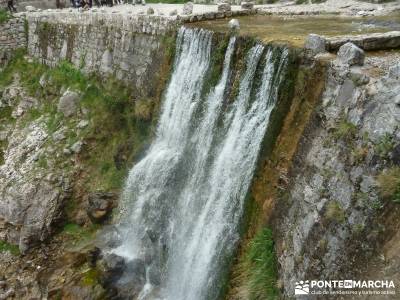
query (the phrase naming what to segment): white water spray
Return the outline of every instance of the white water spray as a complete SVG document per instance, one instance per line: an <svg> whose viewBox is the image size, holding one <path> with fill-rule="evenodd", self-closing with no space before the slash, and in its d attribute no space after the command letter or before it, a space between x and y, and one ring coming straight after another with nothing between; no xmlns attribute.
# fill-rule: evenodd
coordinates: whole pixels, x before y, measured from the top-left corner
<svg viewBox="0 0 400 300"><path fill-rule="evenodd" d="M253 175L260 150L277 97L278 89L286 71L287 51L275 55L271 49L265 50L263 45L256 45L246 54L246 69L241 79L236 99L227 99L230 81L232 59L235 50L236 38L230 38L225 54L222 72L219 82L207 95L203 96L204 80L211 61L212 33L207 31L181 28L177 38L177 50L173 73L167 89L155 140L144 158L134 166L130 172L123 194L118 227L122 237L122 245L112 251L130 260L139 258L146 263L147 282L140 295L139 299L194 300L218 298L221 273L226 261L232 254L238 240L238 228L243 212L244 202ZM261 84L256 84L256 73L261 74ZM157 277L159 282L155 285L153 277Z"/></svg>

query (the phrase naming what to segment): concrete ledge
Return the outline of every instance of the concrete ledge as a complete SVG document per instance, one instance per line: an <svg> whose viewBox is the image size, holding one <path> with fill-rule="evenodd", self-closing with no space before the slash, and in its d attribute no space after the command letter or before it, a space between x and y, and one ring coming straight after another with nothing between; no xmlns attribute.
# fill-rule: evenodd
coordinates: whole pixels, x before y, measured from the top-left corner
<svg viewBox="0 0 400 300"><path fill-rule="evenodd" d="M377 33L360 35L352 36L342 36L326 38L326 49L331 52L337 51L341 46L348 42L352 42L352 43L366 51L386 50L389 49L400 48L400 31L393 31L385 33Z"/></svg>

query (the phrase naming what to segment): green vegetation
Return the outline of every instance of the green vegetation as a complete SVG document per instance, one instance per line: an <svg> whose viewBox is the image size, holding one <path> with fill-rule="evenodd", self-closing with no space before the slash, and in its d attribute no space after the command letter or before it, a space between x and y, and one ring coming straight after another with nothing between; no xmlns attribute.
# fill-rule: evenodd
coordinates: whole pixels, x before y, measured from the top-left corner
<svg viewBox="0 0 400 300"><path fill-rule="evenodd" d="M354 139L357 133L357 127L353 123L349 122L344 118L342 118L340 122L338 124L333 133L334 138L338 139L342 139L349 142Z"/></svg>
<svg viewBox="0 0 400 300"><path fill-rule="evenodd" d="M0 24L2 24L6 22L11 18L12 18L12 16L8 11L4 9L0 9Z"/></svg>
<svg viewBox="0 0 400 300"><path fill-rule="evenodd" d="M89 227L83 227L77 224L71 223L67 223L63 228L61 234L70 239L73 244L80 242L91 240L93 238L96 231L98 229L96 225L93 225Z"/></svg>
<svg viewBox="0 0 400 300"><path fill-rule="evenodd" d="M272 235L272 231L268 228L264 228L255 235L254 239L250 242L248 251L245 258L244 267L248 274L248 282L247 280L251 300L272 299L278 299L277 278L277 262L274 247L274 243Z"/></svg>
<svg viewBox="0 0 400 300"><path fill-rule="evenodd" d="M37 62L28 62L24 59L25 51L19 50L12 61L4 70L0 79L0 87L9 85L13 80L14 74L19 74L20 81L28 93L41 101L40 107L28 111L21 121L28 123L44 115L47 128L50 135L64 125L68 128L66 145L56 144L60 147L70 146L78 140L84 140L87 151L83 151L81 161L85 166L88 174L94 174L86 179L85 183L88 190L110 190L120 188L127 173L129 165L147 144L153 132L155 112L158 108L158 97L142 99L135 97L138 93L112 76L105 81L94 75L87 76L68 62L64 61L54 68L49 68ZM74 118L66 119L57 110L58 99L67 88L79 92L81 108L87 111L85 118L90 119L90 125L77 134L75 126L78 120ZM0 118L8 117L12 112L1 109ZM43 88L39 82L42 77L46 82ZM58 163L65 164L65 159L61 156ZM39 161L41 166L45 166L44 161Z"/></svg>
<svg viewBox="0 0 400 300"><path fill-rule="evenodd" d="M343 223L345 220L345 213L343 209L338 201L332 201L328 203L327 208L325 214L325 218L330 221L334 221L338 223Z"/></svg>
<svg viewBox="0 0 400 300"><path fill-rule="evenodd" d="M137 119L144 121L150 121L152 117L152 115L154 108L154 104L151 100L147 99L142 99L144 100L139 100L135 102L135 105L134 114Z"/></svg>
<svg viewBox="0 0 400 300"><path fill-rule="evenodd" d="M390 200L396 203L400 203L400 167L396 166L389 169L385 171L378 175L377 180L379 185L381 196L385 199Z"/></svg>
<svg viewBox="0 0 400 300"><path fill-rule="evenodd" d="M98 284L100 275L98 270L94 268L88 268L83 272L82 283L85 286L93 286L97 284Z"/></svg>
<svg viewBox="0 0 400 300"><path fill-rule="evenodd" d="M358 164L363 162L367 156L368 152L368 148L366 147L357 147L353 149L352 148L351 155L355 163Z"/></svg>
<svg viewBox="0 0 400 300"><path fill-rule="evenodd" d="M395 143L392 135L391 135L387 133L385 135L381 137L381 138L375 146L375 152L383 159L387 158L392 151L395 145Z"/></svg>
<svg viewBox="0 0 400 300"><path fill-rule="evenodd" d="M20 253L19 249L17 245L14 245L2 240L0 240L0 252L5 252L7 251L11 253L11 254L16 256L20 254Z"/></svg>

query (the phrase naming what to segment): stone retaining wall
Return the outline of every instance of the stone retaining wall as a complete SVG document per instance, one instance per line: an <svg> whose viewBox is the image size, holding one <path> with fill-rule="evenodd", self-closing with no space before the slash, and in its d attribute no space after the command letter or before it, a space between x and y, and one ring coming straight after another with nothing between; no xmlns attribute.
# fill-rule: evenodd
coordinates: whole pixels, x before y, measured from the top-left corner
<svg viewBox="0 0 400 300"><path fill-rule="evenodd" d="M67 12L54 14L29 14L27 18L29 26L29 34L28 53L33 57L40 59L42 63L53 66L63 60L67 60L87 73L94 72L107 76L113 74L119 79L131 83L139 90L150 83L153 77L152 73L156 72L161 62L165 57L166 38L171 37L172 42L179 21L155 16L94 13L75 13Z"/></svg>
<svg viewBox="0 0 400 300"><path fill-rule="evenodd" d="M23 17L14 17L5 22L0 25L0 64L4 63L13 51L18 48L22 48L26 47L26 42L25 25L24 27L25 22Z"/></svg>
<svg viewBox="0 0 400 300"><path fill-rule="evenodd" d="M219 19L235 17L242 16L254 15L258 13L259 12L255 9L244 9L240 10L235 10L224 12L207 12L200 14L196 14L185 16L178 16L178 20L182 23L189 23L201 21Z"/></svg>
<svg viewBox="0 0 400 300"><path fill-rule="evenodd" d="M326 47L328 51L336 51L343 45L348 42L351 42L366 51L370 51L383 50L391 49L400 48L400 31L392 31L385 33L375 33L362 35L350 36L343 36L328 38L326 38Z"/></svg>

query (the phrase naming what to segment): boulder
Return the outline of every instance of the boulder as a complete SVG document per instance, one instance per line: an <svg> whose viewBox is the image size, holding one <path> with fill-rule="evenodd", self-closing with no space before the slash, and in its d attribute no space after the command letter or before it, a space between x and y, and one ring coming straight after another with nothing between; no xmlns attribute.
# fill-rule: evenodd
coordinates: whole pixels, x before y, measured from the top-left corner
<svg viewBox="0 0 400 300"><path fill-rule="evenodd" d="M92 222L96 223L100 223L106 220L112 211L114 207L115 202L118 196L114 193L108 192L95 192L90 194L88 200L89 204L88 206L87 213Z"/></svg>
<svg viewBox="0 0 400 300"><path fill-rule="evenodd" d="M25 7L25 10L28 12L33 12L37 10L34 6L31 6L29 5Z"/></svg>
<svg viewBox="0 0 400 300"><path fill-rule="evenodd" d="M172 10L170 13L169 11L169 16L174 16L178 14L177 9Z"/></svg>
<svg viewBox="0 0 400 300"><path fill-rule="evenodd" d="M231 11L231 5L229 3L225 2L220 2L217 4L217 8L218 12L224 12L222 13L229 12Z"/></svg>
<svg viewBox="0 0 400 300"><path fill-rule="evenodd" d="M80 141L79 141L75 143L71 146L71 151L76 154L80 153L82 149L83 143Z"/></svg>
<svg viewBox="0 0 400 300"><path fill-rule="evenodd" d="M238 30L240 29L240 25L238 20L236 19L231 19L228 23L229 28L232 30Z"/></svg>
<svg viewBox="0 0 400 300"><path fill-rule="evenodd" d="M111 253L104 257L100 262L100 269L102 269L102 280L104 285L111 285L119 279L122 275L126 267L124 258L113 253Z"/></svg>
<svg viewBox="0 0 400 300"><path fill-rule="evenodd" d="M246 10L250 10L254 8L254 2L241 2L241 8Z"/></svg>
<svg viewBox="0 0 400 300"><path fill-rule="evenodd" d="M342 63L350 66L355 65L362 65L364 64L365 54L363 50L352 43L348 42L340 47L338 52L337 55L338 60Z"/></svg>
<svg viewBox="0 0 400 300"><path fill-rule="evenodd" d="M315 34L309 34L305 42L304 47L305 49L310 50L313 54L317 54L322 53L326 51L326 39L323 37L319 35Z"/></svg>
<svg viewBox="0 0 400 300"><path fill-rule="evenodd" d="M150 6L147 10L147 15L153 15L154 13L154 9L151 7Z"/></svg>
<svg viewBox="0 0 400 300"><path fill-rule="evenodd" d="M193 4L192 2L188 2L184 4L182 12L183 15L191 15L193 12Z"/></svg>
<svg viewBox="0 0 400 300"><path fill-rule="evenodd" d="M78 106L78 102L80 98L80 94L74 91L66 90L60 99L57 107L57 111L61 113L66 117L70 117L77 113Z"/></svg>
<svg viewBox="0 0 400 300"><path fill-rule="evenodd" d="M89 125L89 121L87 120L82 120L77 124L77 128L81 129L85 128Z"/></svg>

